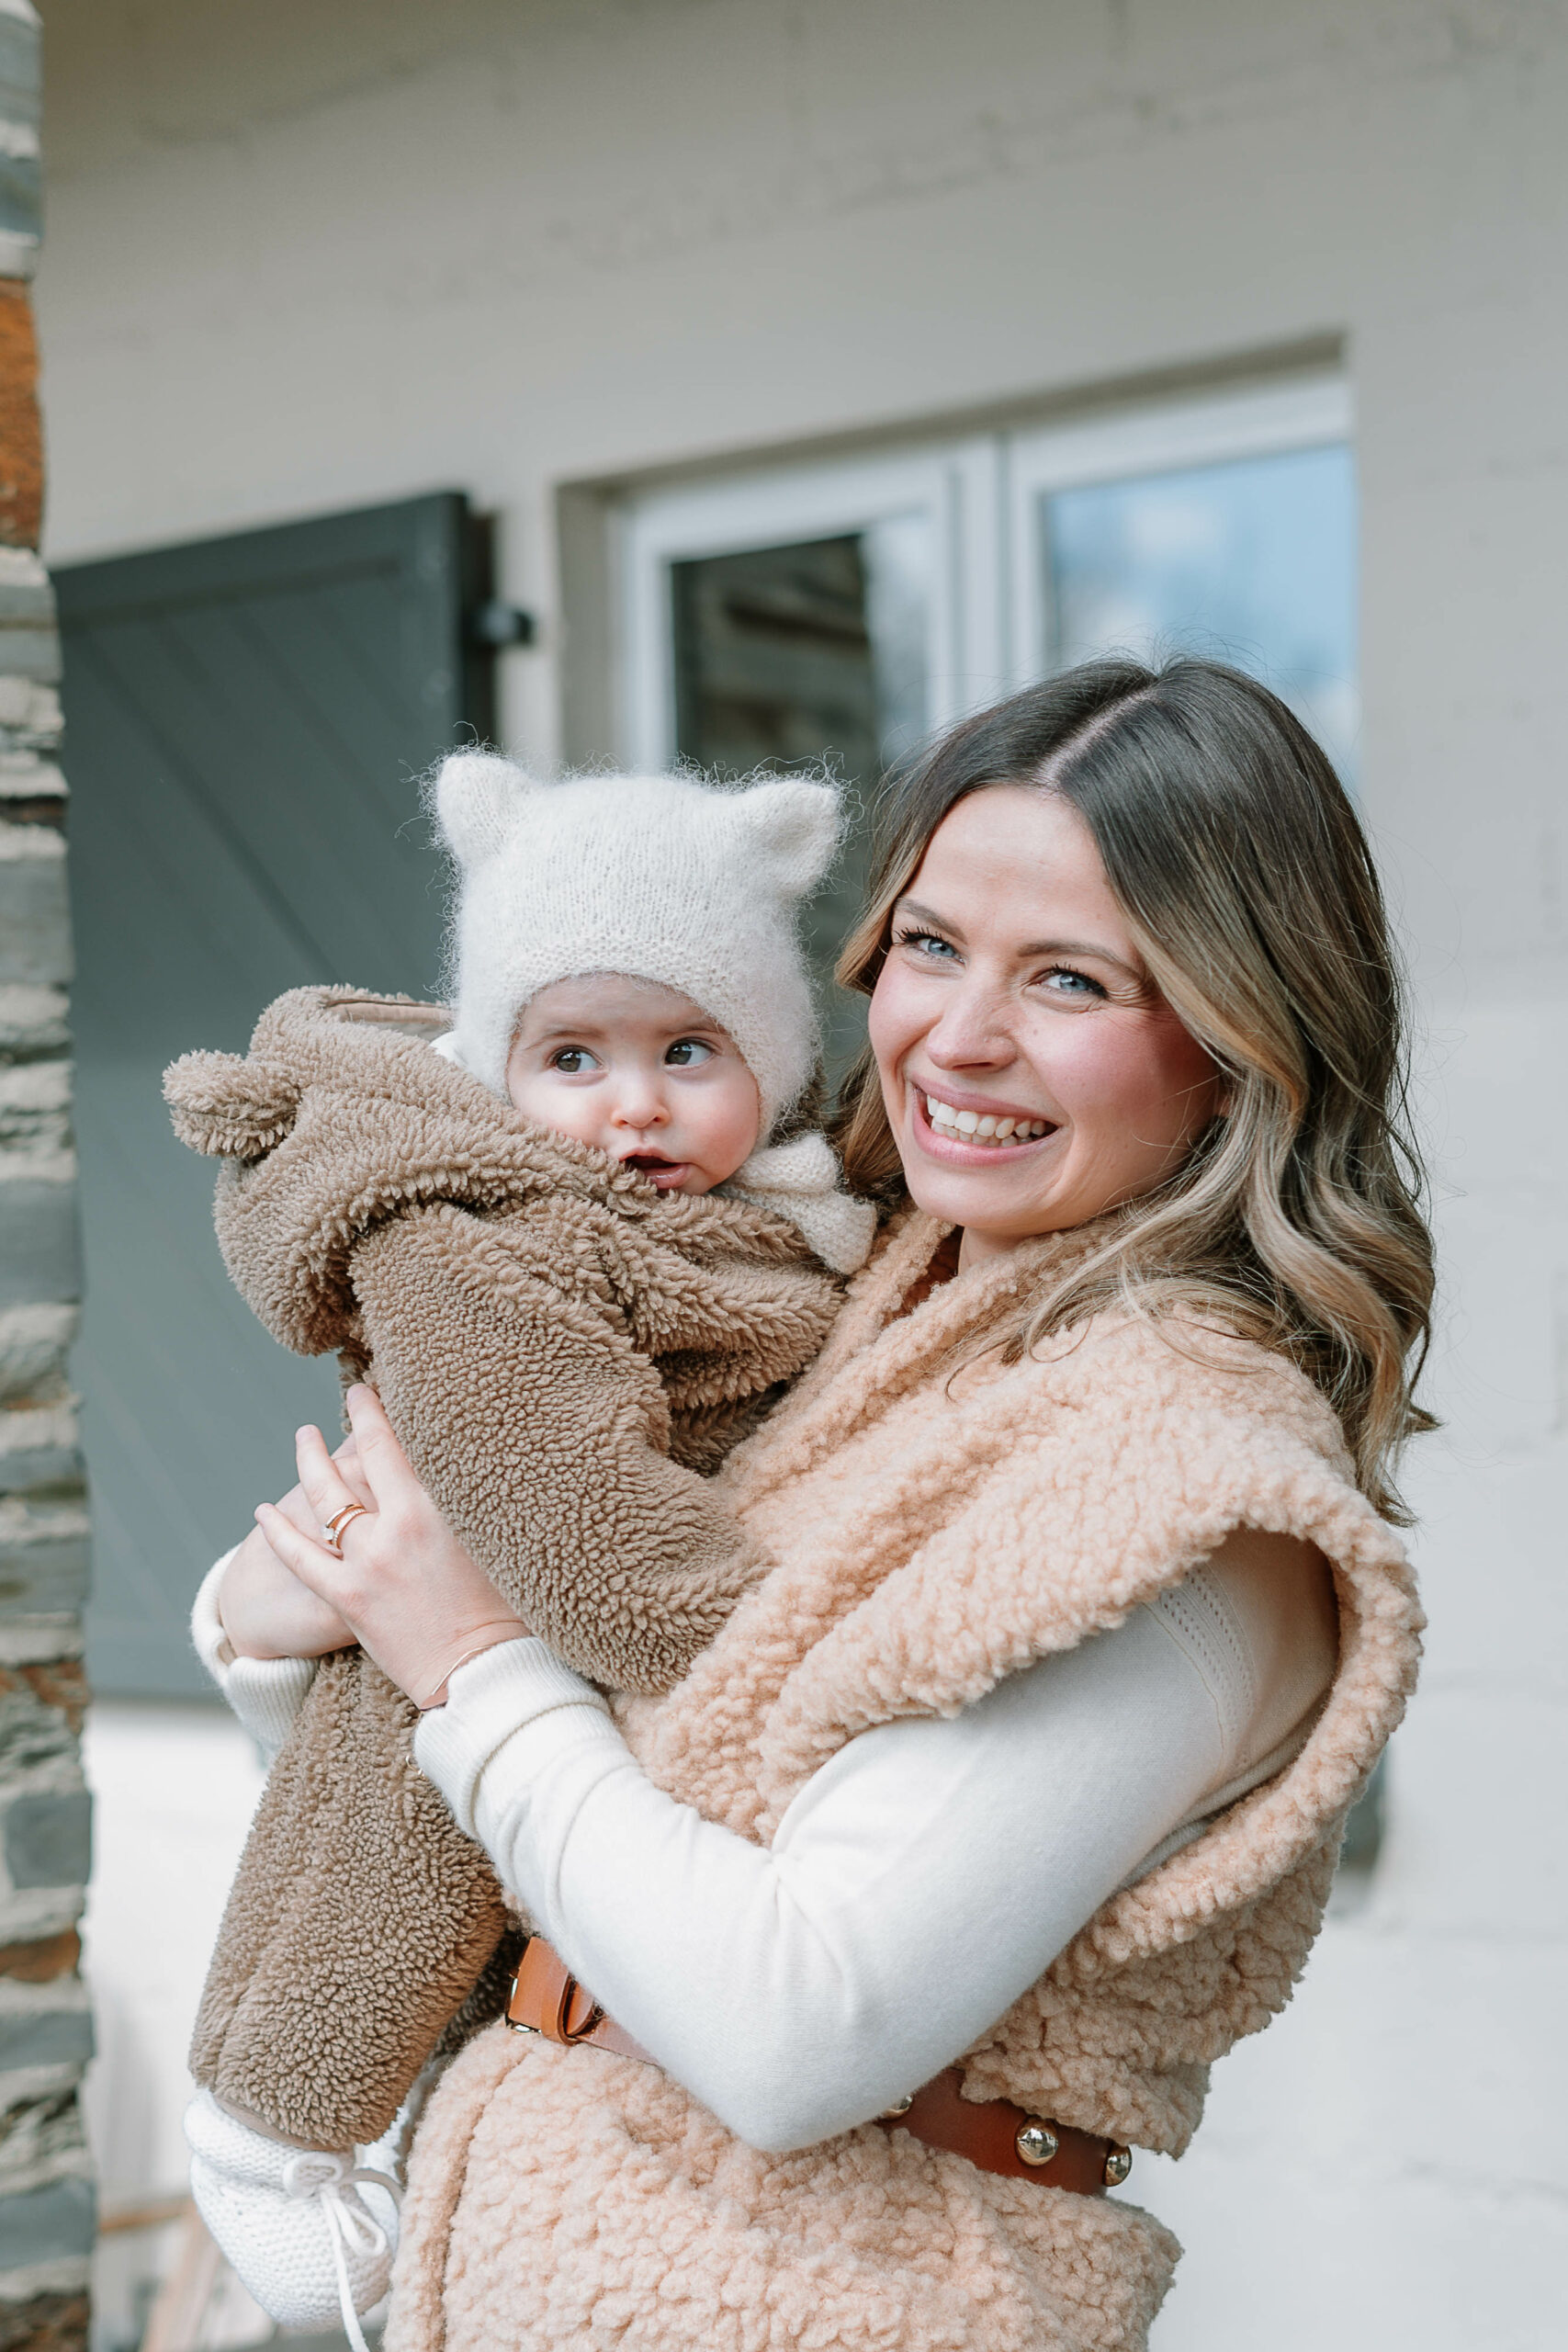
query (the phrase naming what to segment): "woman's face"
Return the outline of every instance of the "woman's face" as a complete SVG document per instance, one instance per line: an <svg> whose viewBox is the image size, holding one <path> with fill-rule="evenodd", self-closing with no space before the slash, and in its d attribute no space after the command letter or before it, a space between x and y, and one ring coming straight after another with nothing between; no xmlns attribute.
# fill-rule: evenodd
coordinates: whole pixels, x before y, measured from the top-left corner
<svg viewBox="0 0 1568 2352"><path fill-rule="evenodd" d="M963 1264L1010 1249L1030 1236L1073 1227L1158 1185L1221 1105L1224 1083L1213 1063L1155 989L1114 900L1090 832L1068 802L1043 790L1000 784L970 794L942 822L892 920L893 944L871 1000L870 1030L887 1111L913 1199L922 1210L964 1228Z"/></svg>

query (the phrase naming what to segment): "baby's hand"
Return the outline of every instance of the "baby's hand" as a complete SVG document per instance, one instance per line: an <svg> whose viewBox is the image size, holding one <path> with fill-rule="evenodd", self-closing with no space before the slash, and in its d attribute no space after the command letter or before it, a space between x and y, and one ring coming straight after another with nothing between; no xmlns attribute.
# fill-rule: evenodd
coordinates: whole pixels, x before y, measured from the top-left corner
<svg viewBox="0 0 1568 2352"><path fill-rule="evenodd" d="M283 1565L258 1527L254 1528L232 1557L219 1587L219 1611L225 1633L236 1655L256 1658L318 1657L354 1645L355 1636L340 1616ZM302 1532L319 1539L320 1530L301 1487L296 1485L276 1507ZM364 1491L352 1437L340 1447L333 1458L346 1484L357 1494Z"/></svg>

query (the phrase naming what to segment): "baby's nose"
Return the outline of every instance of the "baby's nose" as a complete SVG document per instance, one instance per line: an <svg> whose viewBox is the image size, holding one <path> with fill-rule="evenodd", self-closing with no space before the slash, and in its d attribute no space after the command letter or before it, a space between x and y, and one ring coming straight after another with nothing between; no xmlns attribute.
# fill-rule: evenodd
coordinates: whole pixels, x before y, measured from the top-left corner
<svg viewBox="0 0 1568 2352"><path fill-rule="evenodd" d="M669 1115L667 1108L657 1091L651 1088L637 1088L623 1096L617 1112L622 1124L641 1130L665 1124Z"/></svg>

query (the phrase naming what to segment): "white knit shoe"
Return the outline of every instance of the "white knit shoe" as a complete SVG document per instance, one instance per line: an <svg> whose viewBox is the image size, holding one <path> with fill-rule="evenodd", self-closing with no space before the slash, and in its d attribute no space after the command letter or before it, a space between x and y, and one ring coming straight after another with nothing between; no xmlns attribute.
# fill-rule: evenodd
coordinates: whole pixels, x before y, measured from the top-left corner
<svg viewBox="0 0 1568 2352"><path fill-rule="evenodd" d="M186 2109L183 2126L191 2153L191 2193L209 2233L254 2301L283 2327L322 2329L340 2320L357 2352L366 2352L359 2321L387 2292L397 2240L397 2184L384 2174L355 2166L353 2153L302 2151L271 2139L235 2120L204 2089Z"/></svg>

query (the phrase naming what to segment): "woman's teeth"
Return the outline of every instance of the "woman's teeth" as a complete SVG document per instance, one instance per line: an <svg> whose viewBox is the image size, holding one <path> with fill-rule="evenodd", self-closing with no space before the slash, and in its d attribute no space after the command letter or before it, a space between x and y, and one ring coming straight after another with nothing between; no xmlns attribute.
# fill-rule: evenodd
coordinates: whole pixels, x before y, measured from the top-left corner
<svg viewBox="0 0 1568 2352"><path fill-rule="evenodd" d="M961 1111L927 1094L922 1096L930 1124L935 1130L962 1137L964 1141L998 1146L1023 1145L1052 1132L1052 1123L1043 1120L979 1114L972 1111Z"/></svg>

